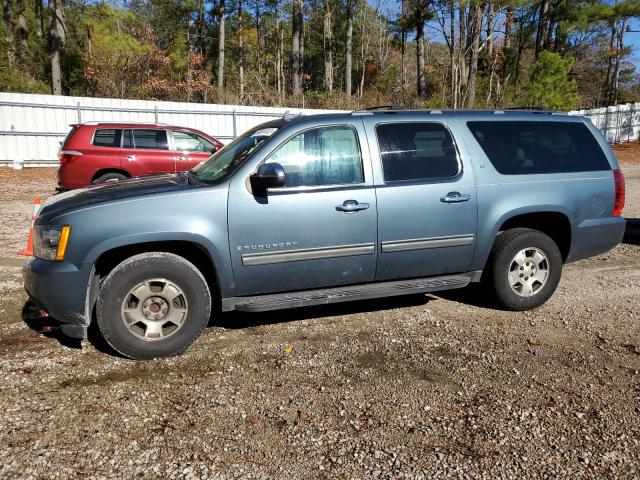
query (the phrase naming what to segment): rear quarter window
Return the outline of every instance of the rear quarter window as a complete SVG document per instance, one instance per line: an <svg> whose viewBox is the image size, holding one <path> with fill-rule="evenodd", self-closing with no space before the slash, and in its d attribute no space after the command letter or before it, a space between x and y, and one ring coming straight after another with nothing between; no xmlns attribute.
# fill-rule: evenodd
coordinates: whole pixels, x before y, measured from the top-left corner
<svg viewBox="0 0 640 480"><path fill-rule="evenodd" d="M96 129L94 135L92 144L95 146L106 147L113 147L120 148L122 129Z"/></svg>
<svg viewBox="0 0 640 480"><path fill-rule="evenodd" d="M611 170L607 157L586 125L574 122L516 121L479 121L466 123L490 161L499 173L506 175L561 173Z"/></svg>

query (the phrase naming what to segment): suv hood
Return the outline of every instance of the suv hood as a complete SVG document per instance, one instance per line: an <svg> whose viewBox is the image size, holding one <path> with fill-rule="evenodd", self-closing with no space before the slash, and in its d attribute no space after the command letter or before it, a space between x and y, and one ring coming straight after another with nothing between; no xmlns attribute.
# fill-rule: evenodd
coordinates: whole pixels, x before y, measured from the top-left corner
<svg viewBox="0 0 640 480"><path fill-rule="evenodd" d="M144 196L152 194L164 193L196 188L174 174L163 174L151 176L135 178L102 184L81 189L65 192L48 198L39 212L36 223L41 224L47 224L52 218L69 211L128 198Z"/></svg>

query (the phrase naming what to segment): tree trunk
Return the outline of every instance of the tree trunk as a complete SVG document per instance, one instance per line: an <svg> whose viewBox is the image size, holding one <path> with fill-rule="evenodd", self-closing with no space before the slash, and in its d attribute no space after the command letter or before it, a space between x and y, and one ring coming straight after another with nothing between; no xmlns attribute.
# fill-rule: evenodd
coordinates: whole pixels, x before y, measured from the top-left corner
<svg viewBox="0 0 640 480"><path fill-rule="evenodd" d="M455 29L455 5L454 0L449 0L449 7L450 23L449 27L450 45L450 58L451 92L451 106L455 109L458 105L458 97L457 64L456 59L458 42L456 42Z"/></svg>
<svg viewBox="0 0 640 480"><path fill-rule="evenodd" d="M276 51L275 80L277 93L280 95L282 94L281 72L282 72L282 57L281 53L282 43L281 45L282 37L282 33L280 13L279 4L278 0L275 0L276 31Z"/></svg>
<svg viewBox="0 0 640 480"><path fill-rule="evenodd" d="M258 72L258 76L262 77L262 61L260 52L261 48L260 40L261 36L260 27L260 15L259 0L255 0L255 9L256 43L256 60Z"/></svg>
<svg viewBox="0 0 640 480"><path fill-rule="evenodd" d="M484 9L484 5L471 6L472 11L470 18L471 49L470 54L468 80L467 85L466 108L473 108L475 103L476 89L476 81L478 66L479 55L480 37L482 22L482 12Z"/></svg>
<svg viewBox="0 0 640 480"><path fill-rule="evenodd" d="M402 18L401 27L401 86L404 90L406 83L406 34L404 18L405 14L405 0L401 0L401 20Z"/></svg>
<svg viewBox="0 0 640 480"><path fill-rule="evenodd" d="M303 0L293 0L292 7L292 90L295 96L302 93L303 43Z"/></svg>
<svg viewBox="0 0 640 480"><path fill-rule="evenodd" d="M61 54L66 42L66 30L63 6L63 0L49 0L49 7L51 20L50 31L51 75L52 73L52 91L54 95L62 95L62 86L63 76L61 68Z"/></svg>
<svg viewBox="0 0 640 480"><path fill-rule="evenodd" d="M240 103L242 103L244 99L244 89L245 85L244 74L244 46L242 19L243 15L242 4L242 0L239 0L238 5L238 22L239 30L238 34L239 60L239 89Z"/></svg>
<svg viewBox="0 0 640 480"><path fill-rule="evenodd" d="M352 0L347 0L347 13L346 11L347 19L346 41L345 70L345 92L349 98L352 94L352 52L353 24L353 5Z"/></svg>
<svg viewBox="0 0 640 480"><path fill-rule="evenodd" d="M487 54L490 62L492 60L494 49L494 30L495 16L493 0L488 2L487 21L487 29L486 33L487 37Z"/></svg>
<svg viewBox="0 0 640 480"><path fill-rule="evenodd" d="M417 94L419 98L424 100L426 97L425 60L424 62L424 24L421 18L416 24L416 57L417 79Z"/></svg>
<svg viewBox="0 0 640 480"><path fill-rule="evenodd" d="M623 45L624 34L627 27L627 20L626 18L622 20L621 28L618 29L617 41L616 50L616 57L614 73L613 80L614 78L613 87L613 104L616 105L618 104L619 89L619 80L621 57L624 44Z"/></svg>
<svg viewBox="0 0 640 480"><path fill-rule="evenodd" d="M14 42L13 31L14 33L13 25L14 25L12 0L0 0L0 4L2 12L2 19L6 29L6 33L5 40L8 47L7 50L7 59L8 66L12 66L14 58ZM0 61L4 62L6 60L2 59Z"/></svg>
<svg viewBox="0 0 640 480"><path fill-rule="evenodd" d="M28 50L28 27L26 19L25 10L25 0L16 0L17 20L15 28L16 30L16 38L18 42L19 49L18 54L19 57L24 57Z"/></svg>
<svg viewBox="0 0 640 480"><path fill-rule="evenodd" d="M224 87L224 74L225 52L225 0L219 0L218 17L218 57L217 80L217 86L221 91Z"/></svg>
<svg viewBox="0 0 640 480"><path fill-rule="evenodd" d="M544 48L544 44L547 34L547 25L548 21L547 17L548 13L548 0L541 0L540 5L536 38L535 53L535 59L537 59L539 54Z"/></svg>
<svg viewBox="0 0 640 480"><path fill-rule="evenodd" d="M329 0L324 0L323 29L323 40L324 62L324 78L323 85L325 90L331 92L333 88L333 74L332 29L332 20L331 16L332 14L329 3Z"/></svg>

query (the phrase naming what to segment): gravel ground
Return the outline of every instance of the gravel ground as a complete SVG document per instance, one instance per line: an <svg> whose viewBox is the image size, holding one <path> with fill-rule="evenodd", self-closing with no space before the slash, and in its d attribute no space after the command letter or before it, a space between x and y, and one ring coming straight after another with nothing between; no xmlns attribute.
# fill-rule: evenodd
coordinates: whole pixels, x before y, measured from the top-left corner
<svg viewBox="0 0 640 480"><path fill-rule="evenodd" d="M33 196L51 191L55 181L53 172L0 169L4 190L0 197L0 348L0 478L445 478L639 478L640 462L640 235L631 231L624 244L602 256L566 266L558 291L546 305L534 312L516 313L493 310L477 288L427 295L251 315L226 314L214 319L199 341L182 357L137 363L109 354L99 341L78 343L53 334L46 336L29 329L25 323L33 312L22 311L26 297L21 289L20 260L14 253L23 247ZM627 218L640 218L640 157L625 146L623 166L627 180Z"/></svg>

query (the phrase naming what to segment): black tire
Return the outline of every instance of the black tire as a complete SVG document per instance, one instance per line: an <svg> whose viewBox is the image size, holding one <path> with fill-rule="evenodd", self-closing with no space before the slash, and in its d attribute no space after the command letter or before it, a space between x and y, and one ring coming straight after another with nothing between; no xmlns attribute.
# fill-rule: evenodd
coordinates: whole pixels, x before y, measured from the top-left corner
<svg viewBox="0 0 640 480"><path fill-rule="evenodd" d="M539 307L549 299L556 289L561 277L563 261L561 253L556 243L548 236L540 231L523 228L517 228L501 233L496 239L482 280L501 307L510 310L521 311L533 309ZM548 271L545 282L540 285L528 296L523 296L522 292L516 292L510 283L509 274L513 267L514 257L520 252L529 249L537 249L546 256Z"/></svg>
<svg viewBox="0 0 640 480"><path fill-rule="evenodd" d="M125 174L113 172L111 173L107 173L99 176L92 180L92 184L98 184L107 182L111 182L118 181L128 178Z"/></svg>
<svg viewBox="0 0 640 480"><path fill-rule="evenodd" d="M211 296L206 280L195 266L180 256L162 252L150 252L133 256L116 266L105 279L101 286L97 301L96 312L97 323L101 334L110 346L123 355L133 359L147 359L177 355L185 351L201 334L208 323L211 312ZM160 326L161 331L173 329L165 338L158 336L146 339L146 324L127 322L134 327L125 325L125 318L130 319L128 312L134 312L138 317L143 310L142 305L132 307L131 300L136 306L136 297L131 295L131 290L145 281L153 280L151 284L158 283L158 288L165 288L153 279L166 279L166 284L179 289L182 296L178 296L182 314L179 328L169 322L168 327ZM174 303L166 303L169 312L174 312ZM157 298L164 293L156 293L146 299ZM170 300L175 293L166 295ZM142 298L139 303L144 304Z"/></svg>

